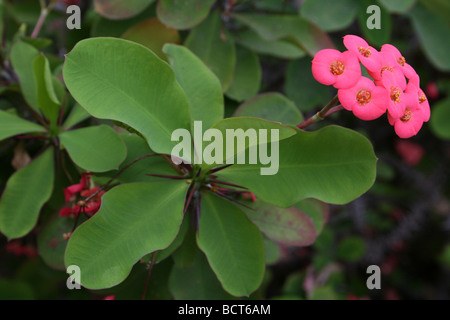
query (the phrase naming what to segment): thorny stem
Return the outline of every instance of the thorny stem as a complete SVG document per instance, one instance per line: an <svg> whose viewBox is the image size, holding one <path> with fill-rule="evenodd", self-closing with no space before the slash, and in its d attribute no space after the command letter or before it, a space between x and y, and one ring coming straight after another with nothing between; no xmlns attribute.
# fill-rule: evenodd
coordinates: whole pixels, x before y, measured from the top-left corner
<svg viewBox="0 0 450 320"><path fill-rule="evenodd" d="M148 266L148 271L146 279L143 293L141 297L141 300L145 300L145 297L147 292L148 284L149 286L149 281L153 266L155 262L156 256L158 252L159 251L155 251L152 256L152 259L149 265Z"/></svg>
<svg viewBox="0 0 450 320"><path fill-rule="evenodd" d="M140 157L134 160L121 169L117 174L110 179L107 183L102 186L93 194L88 197L84 200L86 203L93 199L96 196L102 191L104 190L126 170L137 162L146 158L153 156L160 155L156 153L150 153L152 154L147 154Z"/></svg>
<svg viewBox="0 0 450 320"><path fill-rule="evenodd" d="M335 107L335 105L339 100L337 94L324 108L315 114L315 115L304 121L298 125L296 126L300 129L303 129L307 127L324 119L330 115L343 109L344 108L340 105Z"/></svg>
<svg viewBox="0 0 450 320"><path fill-rule="evenodd" d="M175 165L172 161L168 156L169 155L163 154L161 154L161 155L166 162L172 166L175 170L181 174L185 174L186 172L182 171L184 170L179 167L180 166Z"/></svg>

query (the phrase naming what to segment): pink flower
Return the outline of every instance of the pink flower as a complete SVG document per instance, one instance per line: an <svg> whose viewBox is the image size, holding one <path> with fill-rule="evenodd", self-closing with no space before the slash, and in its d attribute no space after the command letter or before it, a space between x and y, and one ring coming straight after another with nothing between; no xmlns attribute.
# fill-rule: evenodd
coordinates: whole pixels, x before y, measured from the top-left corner
<svg viewBox="0 0 450 320"><path fill-rule="evenodd" d="M400 138L409 138L417 134L420 130L422 126L424 121L423 114L420 109L419 104L417 97L413 94L409 93L405 93L403 96L405 107L404 114L399 118L395 118L388 114L388 119L390 124L393 125L396 133Z"/></svg>
<svg viewBox="0 0 450 320"><path fill-rule="evenodd" d="M325 85L332 85L338 89L343 89L352 87L358 80L361 76L361 70L358 59L356 54L350 51L346 51L342 53L334 49L323 49L316 54L312 61L312 74L317 81Z"/></svg>
<svg viewBox="0 0 450 320"><path fill-rule="evenodd" d="M365 66L367 70L375 71L380 68L380 62L378 58L379 53L376 49L372 47L363 39L357 36L353 35L347 35L343 37L343 42L346 48L350 51L354 52L357 56L360 62Z"/></svg>
<svg viewBox="0 0 450 320"><path fill-rule="evenodd" d="M338 90L338 97L343 107L348 110L353 112L355 116L363 120L373 120L378 118L386 112L386 107L388 104L388 96L387 92L384 88L375 86L375 84L369 79L365 77L360 77L359 81L352 87L348 89L342 89Z"/></svg>
<svg viewBox="0 0 450 320"><path fill-rule="evenodd" d="M393 56L394 60L396 61L398 66L405 76L407 79L411 80L412 78L413 82L417 82L418 76L415 70L407 63L405 58L398 49L394 46L390 44L384 44L381 48L381 52L384 53L388 53ZM415 85L418 86L418 83Z"/></svg>
<svg viewBox="0 0 450 320"><path fill-rule="evenodd" d="M376 85L382 85L382 80L383 76L387 73L391 73L394 77L397 84L404 90L407 84L406 79L403 73L395 59L393 54L389 52L381 52L377 57L380 63L380 65L378 69L374 71L368 70L369 75L374 78Z"/></svg>
<svg viewBox="0 0 450 320"><path fill-rule="evenodd" d="M389 103L387 107L389 114L394 118L400 118L404 113L405 105L403 100L403 96L404 92L401 87L397 84L396 80L393 74L388 72L383 75L382 81L383 87L387 90L389 97Z"/></svg>
<svg viewBox="0 0 450 320"><path fill-rule="evenodd" d="M420 162L424 155L425 151L423 147L419 144L406 140L397 140L395 144L395 149L405 163L411 166L415 166Z"/></svg>
<svg viewBox="0 0 450 320"><path fill-rule="evenodd" d="M411 82L407 85L406 92L408 93L412 93L412 94L417 96L419 108L422 114L423 114L423 118L424 122L425 122L429 121L431 112L428 100L423 90L417 87Z"/></svg>

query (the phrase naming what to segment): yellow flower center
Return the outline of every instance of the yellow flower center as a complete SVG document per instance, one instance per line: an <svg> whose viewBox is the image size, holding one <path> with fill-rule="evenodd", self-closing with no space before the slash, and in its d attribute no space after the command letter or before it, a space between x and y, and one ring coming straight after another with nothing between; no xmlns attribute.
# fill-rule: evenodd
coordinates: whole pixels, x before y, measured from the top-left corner
<svg viewBox="0 0 450 320"><path fill-rule="evenodd" d="M391 72L393 72L393 68L389 66L386 66L382 68L380 72L381 77L383 73L383 72L387 70Z"/></svg>
<svg viewBox="0 0 450 320"><path fill-rule="evenodd" d="M426 96L422 93L422 94L419 98L419 103L421 104L426 101L427 101L427 100Z"/></svg>
<svg viewBox="0 0 450 320"><path fill-rule="evenodd" d="M402 66L404 66L406 62L406 60L402 55L401 57L397 59L397 62Z"/></svg>
<svg viewBox="0 0 450 320"><path fill-rule="evenodd" d="M334 61L330 66L330 72L334 75L340 75L344 72L345 68L345 65L340 61Z"/></svg>
<svg viewBox="0 0 450 320"><path fill-rule="evenodd" d="M390 97L393 102L396 103L400 102L400 98L399 98L402 92L402 91L395 87L391 87L390 93Z"/></svg>
<svg viewBox="0 0 450 320"><path fill-rule="evenodd" d="M404 122L409 122L407 121L411 120L412 116L413 115L411 110L407 109L406 110L404 114L400 119L400 120Z"/></svg>
<svg viewBox="0 0 450 320"><path fill-rule="evenodd" d="M365 105L371 101L371 92L365 89L361 89L358 93L357 92L356 99L359 105Z"/></svg>
<svg viewBox="0 0 450 320"><path fill-rule="evenodd" d="M367 48L359 47L358 50L361 55L367 58L371 56L371 51L369 47Z"/></svg>

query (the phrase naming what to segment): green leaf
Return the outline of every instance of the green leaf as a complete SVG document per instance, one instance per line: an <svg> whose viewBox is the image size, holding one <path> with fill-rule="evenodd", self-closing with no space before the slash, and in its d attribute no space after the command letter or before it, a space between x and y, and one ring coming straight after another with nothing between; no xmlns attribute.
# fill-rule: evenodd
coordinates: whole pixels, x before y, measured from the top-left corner
<svg viewBox="0 0 450 320"><path fill-rule="evenodd" d="M246 47L251 50L263 55L269 55L274 56L279 58L290 59L296 59L305 56L305 52L295 45L287 41L281 40L270 41L266 40L260 36L254 30L248 29L233 35L236 43Z"/></svg>
<svg viewBox="0 0 450 320"><path fill-rule="evenodd" d="M194 144L197 149L202 150L204 155L210 156L209 152L205 152L205 148L213 148L212 155L214 162L210 164L202 157L201 162L204 169L212 167L220 164L224 164L230 161L235 163L240 160L233 159L238 155L245 152L249 148L274 141L280 141L288 138L296 134L296 131L279 123L252 117L235 117L222 120L215 124L211 129L219 131L222 138L223 143L219 144L215 139L210 143L200 144L194 136ZM262 141L260 130L266 131L266 141ZM222 161L215 153L219 151L222 151ZM273 130L278 132L278 137L272 136ZM229 149L234 145L234 151ZM239 141L245 141L241 145Z"/></svg>
<svg viewBox="0 0 450 320"><path fill-rule="evenodd" d="M169 66L148 49L138 44L126 40L109 38L93 38L80 41L67 56L63 71L64 79L69 90L74 98L93 116L98 118L116 120L124 123L138 131L146 138L150 146L155 152L170 154L173 147L176 143L171 141L171 136L173 131L180 128L188 129L190 120L187 101L182 89L176 81L173 72Z"/></svg>
<svg viewBox="0 0 450 320"><path fill-rule="evenodd" d="M123 183L138 182L154 182L167 181L167 179L147 176L147 174L179 175L178 172L164 160L162 156L151 156L142 159L130 166L117 177L117 180ZM121 170L125 169L130 163L143 156L148 155L153 153L144 139L137 135L133 134L125 134L127 133L119 135L125 144L127 149L127 154L126 158L120 166L119 169L108 173L108 176L114 176Z"/></svg>
<svg viewBox="0 0 450 320"><path fill-rule="evenodd" d="M288 65L286 72L286 78L284 86L284 89L288 98L295 102L299 109L303 111L308 111L320 105L323 106L332 99L332 95L330 93L329 87L323 85L315 80L312 75L311 68L311 59L304 58L304 59L293 60Z"/></svg>
<svg viewBox="0 0 450 320"><path fill-rule="evenodd" d="M433 108L431 115L430 125L435 135L443 139L450 140L450 98L446 99L438 102Z"/></svg>
<svg viewBox="0 0 450 320"><path fill-rule="evenodd" d="M59 136L61 143L67 151L72 160L80 167L88 171L97 172L104 172L118 168L121 163L125 160L127 153L125 145L116 132L110 127L106 125L100 125L63 132Z"/></svg>
<svg viewBox="0 0 450 320"><path fill-rule="evenodd" d="M316 26L305 19L304 18L292 15L285 15L275 14L271 15L267 14L252 13L250 14L233 14L232 16L248 26L258 33L263 39L270 41L280 40L281 39L288 40L297 45L311 56L313 56L322 49L329 48L335 48L329 36Z"/></svg>
<svg viewBox="0 0 450 320"><path fill-rule="evenodd" d="M235 46L233 41L227 30L223 30L221 17L219 11L215 10L209 16L209 17L200 24L191 30L188 37L185 42L185 46L191 50L195 54L208 66L219 79L222 85L222 91L226 92L232 82L236 60Z"/></svg>
<svg viewBox="0 0 450 320"><path fill-rule="evenodd" d="M392 13L403 14L410 10L415 4L418 0L398 0L394 1L390 0L378 0L379 3L383 6L390 12Z"/></svg>
<svg viewBox="0 0 450 320"><path fill-rule="evenodd" d="M354 20L356 16L358 4L356 0L342 0L338 1L332 0L307 0L300 6L300 12L301 16L315 24L319 27L328 32L341 30L349 26Z"/></svg>
<svg viewBox="0 0 450 320"><path fill-rule="evenodd" d="M258 164L236 164L221 171L217 174L247 188L263 201L282 207L289 207L306 198L315 198L327 203L340 204L348 203L363 194L373 185L376 174L376 158L371 143L363 136L352 130L337 126L329 126L315 132L306 132L300 131L294 136L279 142L278 163L276 157L272 157L271 167L278 164L278 171L275 175L261 175L260 170L262 166Z"/></svg>
<svg viewBox="0 0 450 320"><path fill-rule="evenodd" d="M27 301L36 299L34 292L30 283L24 282L20 280L13 280L0 278L0 300L27 300Z"/></svg>
<svg viewBox="0 0 450 320"><path fill-rule="evenodd" d="M439 15L431 12L419 2L414 8L409 15L415 30L416 31L422 45L423 50L430 61L435 67L443 71L450 71L450 55L448 54L450 51L450 45L449 41L443 41L443 39L447 39L450 32L450 25Z"/></svg>
<svg viewBox="0 0 450 320"><path fill-rule="evenodd" d="M112 19L122 19L129 18L138 14L147 8L151 4L156 0L129 0L125 1L121 0L94 0L94 7L96 12L107 18Z"/></svg>
<svg viewBox="0 0 450 320"><path fill-rule="evenodd" d="M77 103L76 103L65 120L62 127L67 130L75 126L90 117L90 114L83 108Z"/></svg>
<svg viewBox="0 0 450 320"><path fill-rule="evenodd" d="M300 210L294 207L286 208L281 208L258 200L253 204L251 206L253 210L247 209L243 209L249 218L268 238L277 243L287 246L308 246L315 242L317 235L313 221L304 213Z"/></svg>
<svg viewBox="0 0 450 320"><path fill-rule="evenodd" d="M211 7L215 1L211 0L194 1L190 0L159 0L157 8L157 15L159 19L163 23L170 27L181 30L190 29L204 20L208 15Z"/></svg>
<svg viewBox="0 0 450 320"><path fill-rule="evenodd" d="M176 237L172 242L167 248L157 252L154 261L156 263L158 263L164 260L169 257L180 247L183 242L187 232L189 229L190 220L188 219L183 219L183 221L180 227L180 229ZM141 259L142 262L148 263L152 261L153 259L153 255L156 253L151 253Z"/></svg>
<svg viewBox="0 0 450 320"><path fill-rule="evenodd" d="M63 235L72 231L75 221L72 217L61 217L55 214L39 231L37 238L37 242L39 254L46 264L55 269L60 270L65 270L64 261L64 254L67 243L67 239L64 239Z"/></svg>
<svg viewBox="0 0 450 320"><path fill-rule="evenodd" d="M47 131L43 127L37 124L28 121L23 119L4 111L0 110L0 121L1 125L0 128L0 140L1 140L20 134L32 132L39 132L44 133Z"/></svg>
<svg viewBox="0 0 450 320"><path fill-rule="evenodd" d="M27 102L34 110L39 111L38 103L37 98L37 90L35 80L33 65L34 60L39 56L39 51L29 44L25 43L21 41L18 41L12 46L10 56L11 62L14 69L19 79L20 86L24 97Z"/></svg>
<svg viewBox="0 0 450 320"><path fill-rule="evenodd" d="M349 262L353 262L357 261L362 258L365 253L366 247L364 240L360 237L354 236L350 236L340 241L337 251L337 257L344 260Z"/></svg>
<svg viewBox="0 0 450 320"><path fill-rule="evenodd" d="M194 262L196 258L200 253L196 241L196 227L191 225L185 237L183 242L179 248L173 253L172 258L177 268L181 269L185 269L191 267Z"/></svg>
<svg viewBox="0 0 450 320"><path fill-rule="evenodd" d="M169 289L176 300L229 300L234 298L225 292L221 286L214 273L211 269L204 255L200 253L198 253L193 263L189 268L185 269L180 268L175 264L172 269L169 280Z"/></svg>
<svg viewBox="0 0 450 320"><path fill-rule="evenodd" d="M310 218L314 223L317 234L321 233L325 225L328 221L329 215L329 206L322 202L315 199L306 199L294 205L294 207L300 210Z"/></svg>
<svg viewBox="0 0 450 320"><path fill-rule="evenodd" d="M199 222L197 241L199 247L205 254L211 267L225 290L234 296L248 296L260 286L263 279L265 267L265 252L263 238L257 227L251 223L246 216L245 213L228 201L211 194L202 194L202 211Z"/></svg>
<svg viewBox="0 0 450 320"><path fill-rule="evenodd" d="M178 31L175 29L167 27L163 24L156 18L151 18L140 22L127 30L121 37L121 38L139 43L145 46L151 50L156 54L163 60L167 60L166 56L162 50L164 44L169 43L180 43L180 37Z"/></svg>
<svg viewBox="0 0 450 320"><path fill-rule="evenodd" d="M264 237L265 249L266 260L266 264L267 266L276 264L282 257L282 249L280 245L271 240L266 237Z"/></svg>
<svg viewBox="0 0 450 320"><path fill-rule="evenodd" d="M56 126L59 114L61 103L58 98L55 91L53 76L52 76L49 63L46 57L42 54L41 54L35 58L33 64L34 75L36 83L37 97L37 102L39 107L52 125Z"/></svg>
<svg viewBox="0 0 450 320"><path fill-rule="evenodd" d="M0 201L0 231L9 239L19 238L30 232L36 224L42 207L49 199L52 193L54 180L54 169L53 148L48 148L45 152L25 167L15 172L9 179Z"/></svg>
<svg viewBox="0 0 450 320"><path fill-rule="evenodd" d="M77 228L70 238L66 251L65 258L66 267L72 265L78 265L82 274L81 284L87 288L93 289L108 288L116 285L127 277L135 263L146 254L167 248L175 238L182 222L184 201L188 185L183 181L160 183L138 183L121 185L112 189L103 195L101 208L96 215Z"/></svg>
<svg viewBox="0 0 450 320"><path fill-rule="evenodd" d="M236 63L234 75L232 82L226 93L226 95L230 98L240 102L252 97L256 95L260 88L262 76L262 71L258 56L253 52L245 48L238 46L236 49Z"/></svg>
<svg viewBox="0 0 450 320"><path fill-rule="evenodd" d="M303 121L303 116L294 103L283 95L279 93L264 93L248 100L237 108L233 116L242 117L255 117L286 124L297 125Z"/></svg>
<svg viewBox="0 0 450 320"><path fill-rule="evenodd" d="M169 44L164 47L163 51L169 56L169 61L175 73L176 79L183 89L189 104L189 108L191 116L191 121L203 121L203 127L205 131L218 121L224 118L224 101L222 93L221 83L211 70L196 56L186 47Z"/></svg>
<svg viewBox="0 0 450 320"><path fill-rule="evenodd" d="M392 22L390 14L382 6L378 6L380 12L379 16L377 15L378 11L375 11L371 13L366 13L369 6L376 4L374 0L359 0L358 16L359 26L365 39L374 46L379 46L380 48L383 44L391 42L390 41L392 29ZM372 16L379 19L380 27L379 29L375 28L371 29L368 28L368 21Z"/></svg>

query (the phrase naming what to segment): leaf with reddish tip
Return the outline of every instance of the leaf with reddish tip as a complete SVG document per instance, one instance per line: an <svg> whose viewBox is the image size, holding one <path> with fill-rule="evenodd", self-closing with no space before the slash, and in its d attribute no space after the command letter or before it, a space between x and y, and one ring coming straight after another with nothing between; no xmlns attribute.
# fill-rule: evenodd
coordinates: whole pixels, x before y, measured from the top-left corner
<svg viewBox="0 0 450 320"><path fill-rule="evenodd" d="M145 46L151 50L156 54L163 60L168 60L162 49L165 43L180 43L180 37L178 31L163 24L156 18L150 18L139 23L128 29L121 37L121 38L139 43Z"/></svg>
<svg viewBox="0 0 450 320"><path fill-rule="evenodd" d="M283 208L272 205L259 200L256 201L253 206L254 210L246 209L244 210L251 221L271 240L283 245L290 246L307 246L313 244L317 236L317 232L313 220L301 210L295 207Z"/></svg>

